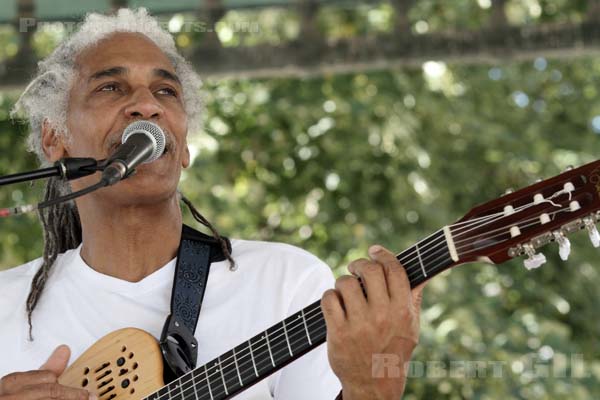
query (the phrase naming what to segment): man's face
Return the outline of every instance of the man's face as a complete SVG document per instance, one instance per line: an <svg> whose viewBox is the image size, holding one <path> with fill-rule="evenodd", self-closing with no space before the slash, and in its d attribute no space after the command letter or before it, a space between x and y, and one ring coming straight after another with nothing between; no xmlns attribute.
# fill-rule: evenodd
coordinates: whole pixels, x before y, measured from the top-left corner
<svg viewBox="0 0 600 400"><path fill-rule="evenodd" d="M156 45L143 35L134 33L115 33L95 46L82 52L76 60L78 74L71 90L67 115L67 125L71 140L64 144L65 152L63 156L107 158L121 142L121 136L125 127L135 120L148 120L160 125L167 137L167 151L160 159L149 164L138 166L136 175L118 183L116 187L101 190L95 195L111 197L112 201L134 202L151 202L172 196L176 189L181 170L189 165L189 153L186 142L187 118L184 109L182 88L173 66L167 57ZM99 180L97 175L72 182L73 190L78 190Z"/></svg>

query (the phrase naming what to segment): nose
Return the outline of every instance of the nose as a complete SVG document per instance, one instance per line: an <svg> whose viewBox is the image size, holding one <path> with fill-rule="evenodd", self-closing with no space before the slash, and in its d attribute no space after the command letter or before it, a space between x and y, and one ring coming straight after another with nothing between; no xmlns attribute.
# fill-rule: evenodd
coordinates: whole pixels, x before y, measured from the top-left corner
<svg viewBox="0 0 600 400"><path fill-rule="evenodd" d="M154 119L162 117L164 110L148 88L140 88L134 92L129 105L124 109L125 115L128 118L135 117L133 118Z"/></svg>

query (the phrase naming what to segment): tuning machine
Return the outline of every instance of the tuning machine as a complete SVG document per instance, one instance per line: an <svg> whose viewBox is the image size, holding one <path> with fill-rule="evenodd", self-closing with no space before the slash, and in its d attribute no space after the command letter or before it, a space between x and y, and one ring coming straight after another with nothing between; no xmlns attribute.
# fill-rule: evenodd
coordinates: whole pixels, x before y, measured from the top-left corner
<svg viewBox="0 0 600 400"><path fill-rule="evenodd" d="M591 241L593 246L596 248L600 247L600 234L597 229L595 223L595 222L591 217L587 217L583 219L583 220L584 225L588 233L590 240Z"/></svg>
<svg viewBox="0 0 600 400"><path fill-rule="evenodd" d="M561 230L552 232L554 240L555 240L559 247L559 254L560 258L564 261L568 260L570 254L571 248L571 244L569 239L565 235Z"/></svg>
<svg viewBox="0 0 600 400"><path fill-rule="evenodd" d="M536 253L534 248L531 244L527 243L522 246L524 253L529 257L524 260L524 265L527 270L530 270L538 268L546 262L546 258L544 254L540 253Z"/></svg>

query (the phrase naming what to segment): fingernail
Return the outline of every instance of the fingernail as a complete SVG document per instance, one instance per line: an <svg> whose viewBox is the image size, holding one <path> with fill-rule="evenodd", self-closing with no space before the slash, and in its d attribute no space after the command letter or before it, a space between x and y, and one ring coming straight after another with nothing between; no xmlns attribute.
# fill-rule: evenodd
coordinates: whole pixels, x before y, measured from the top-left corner
<svg viewBox="0 0 600 400"><path fill-rule="evenodd" d="M384 249L379 245L374 245L369 248L369 253L370 255L374 255L382 251Z"/></svg>

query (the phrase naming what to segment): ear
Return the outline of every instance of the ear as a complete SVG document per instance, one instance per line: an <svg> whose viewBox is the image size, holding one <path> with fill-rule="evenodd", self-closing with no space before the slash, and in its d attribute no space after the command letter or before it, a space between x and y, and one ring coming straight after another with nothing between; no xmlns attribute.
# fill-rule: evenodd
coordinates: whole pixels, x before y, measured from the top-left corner
<svg viewBox="0 0 600 400"><path fill-rule="evenodd" d="M47 119L44 119L42 126L42 148L47 160L51 162L54 162L64 157L66 153L66 149L63 142L63 138L50 123Z"/></svg>
<svg viewBox="0 0 600 400"><path fill-rule="evenodd" d="M189 147L186 140L186 142L184 144L184 153L182 159L182 167L184 168L188 168L190 164L191 160L190 151L189 152Z"/></svg>

